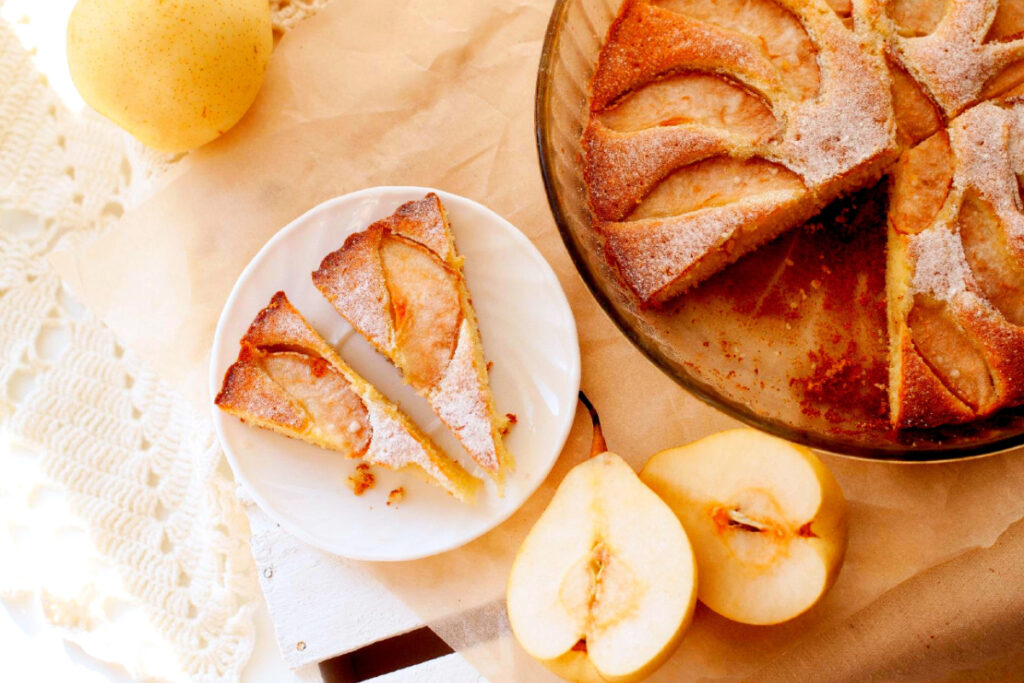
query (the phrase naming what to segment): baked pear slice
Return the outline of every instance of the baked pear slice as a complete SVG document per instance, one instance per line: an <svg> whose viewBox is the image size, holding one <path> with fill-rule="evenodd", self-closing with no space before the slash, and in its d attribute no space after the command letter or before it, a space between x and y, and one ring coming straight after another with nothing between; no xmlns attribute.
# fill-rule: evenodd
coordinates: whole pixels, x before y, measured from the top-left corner
<svg viewBox="0 0 1024 683"><path fill-rule="evenodd" d="M283 292L278 292L257 316L241 340L238 359L226 372L221 390L214 402L218 407L252 425L270 430L392 470L410 470L464 502L472 502L480 485L479 481L446 455L394 404L348 366L292 305Z"/></svg>
<svg viewBox="0 0 1024 683"><path fill-rule="evenodd" d="M446 212L437 195L432 193L421 199L401 205L394 214L348 237L340 249L327 255L312 276L314 284L346 320L401 371L406 382L429 402L432 408L475 461L502 489L505 473L513 467L513 459L502 442L508 419L496 415L477 321Z"/></svg>

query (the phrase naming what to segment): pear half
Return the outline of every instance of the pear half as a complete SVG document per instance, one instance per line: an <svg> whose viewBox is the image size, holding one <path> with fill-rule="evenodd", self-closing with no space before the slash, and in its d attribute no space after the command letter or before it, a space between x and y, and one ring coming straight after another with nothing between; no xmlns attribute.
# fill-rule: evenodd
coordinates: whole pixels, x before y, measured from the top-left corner
<svg viewBox="0 0 1024 683"><path fill-rule="evenodd" d="M660 452L650 459L640 474L642 480L668 503L678 516L694 546L699 574L698 598L712 610L732 620L750 624L775 624L795 617L813 606L836 580L845 552L847 540L847 512L843 492L827 468L810 450L753 430L740 429L715 434L689 445Z"/></svg>
<svg viewBox="0 0 1024 683"><path fill-rule="evenodd" d="M692 617L696 596L696 565L686 533L671 509L639 479L631 467L617 455L603 451L573 468L562 481L550 503L527 536L514 561L508 585L507 605L512 631L525 650L561 677L575 681L635 681L651 673L674 651Z"/></svg>

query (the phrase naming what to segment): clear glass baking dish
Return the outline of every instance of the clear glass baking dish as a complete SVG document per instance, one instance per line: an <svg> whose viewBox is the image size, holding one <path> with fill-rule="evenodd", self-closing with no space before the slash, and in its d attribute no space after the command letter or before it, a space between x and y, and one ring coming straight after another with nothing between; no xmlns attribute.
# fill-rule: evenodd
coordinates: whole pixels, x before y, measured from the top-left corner
<svg viewBox="0 0 1024 683"><path fill-rule="evenodd" d="M888 426L885 388L887 380L884 292L885 200L884 183L835 202L818 217L747 256L683 296L670 310L641 310L607 265L598 237L591 228L581 170L579 138L586 118L586 93L596 56L621 0L557 0L551 16L540 61L536 93L536 134L542 172L551 209L565 244L581 276L609 316L649 359L698 398L754 427L818 449L846 455L904 461L947 460L994 453L1024 443L1024 408L1004 411L988 419L965 425L897 432Z"/></svg>

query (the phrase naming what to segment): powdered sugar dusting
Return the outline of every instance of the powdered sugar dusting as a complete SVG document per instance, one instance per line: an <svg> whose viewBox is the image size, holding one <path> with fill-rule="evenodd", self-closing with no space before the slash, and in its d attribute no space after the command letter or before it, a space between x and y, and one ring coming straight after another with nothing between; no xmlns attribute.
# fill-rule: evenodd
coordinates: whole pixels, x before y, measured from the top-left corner
<svg viewBox="0 0 1024 683"><path fill-rule="evenodd" d="M1024 111L1024 103L1017 103L1005 108L989 103L983 103L967 111L955 120L951 127L951 141L958 163L957 184L964 190L972 188L991 204L1010 240L1024 241L1024 216L1021 212L1020 195L1015 168L1020 168L1019 161L1014 159L1014 147L1011 143L1011 132L1015 132L1015 123Z"/></svg>
<svg viewBox="0 0 1024 683"><path fill-rule="evenodd" d="M675 168L724 152L729 149L728 136L717 130L693 127L675 126L646 129L635 134L625 134L610 130L596 119L585 132L582 143L585 151L584 173L595 215L601 220L622 220L654 186Z"/></svg>
<svg viewBox="0 0 1024 683"><path fill-rule="evenodd" d="M633 222L604 224L601 229L606 233L608 246L629 284L643 300L647 300L675 280L710 251L726 242L731 236L746 225L767 217L779 207L799 199L801 193L789 191L775 191L731 205L706 209L666 219L651 219Z"/></svg>
<svg viewBox="0 0 1024 683"><path fill-rule="evenodd" d="M320 335L316 333L301 314L292 305L283 291L278 291L271 299L267 306L257 314L242 340L257 348L278 345L303 347L316 354L323 355L329 352L329 347Z"/></svg>
<svg viewBox="0 0 1024 683"><path fill-rule="evenodd" d="M818 99L797 104L791 112L783 141L776 152L768 152L766 156L776 156L802 177L810 188L815 189L834 182L843 175L877 157L895 149L895 122L890 107L887 79L880 57L869 50L844 29L831 24L827 26L826 40L819 57L822 67L822 92Z"/></svg>
<svg viewBox="0 0 1024 683"><path fill-rule="evenodd" d="M459 490L450 478L435 462L427 452L425 447L409 431L403 424L378 405L371 402L368 406L369 419L372 430L372 438L363 460L396 471L408 466L418 466L429 477L453 494Z"/></svg>
<svg viewBox="0 0 1024 683"><path fill-rule="evenodd" d="M225 374L221 390L214 401L222 410L258 425L284 432L295 437L309 429L309 416L296 401L277 385L257 363L258 355L244 352Z"/></svg>
<svg viewBox="0 0 1024 683"><path fill-rule="evenodd" d="M397 470L410 465L416 465L432 480L460 499L465 499L470 475L436 449L411 421L402 418L397 407L381 395L349 367L289 302L283 293L278 293L257 316L243 341L239 358L229 371L217 403L230 412L258 424L322 446L331 446L351 454L367 447L363 457L369 463ZM283 345L295 350L276 352L256 348L254 339L269 347ZM461 487L453 479L453 475L465 477ZM363 433L363 419L368 422L369 434ZM319 422L310 423L311 412Z"/></svg>
<svg viewBox="0 0 1024 683"><path fill-rule="evenodd" d="M1018 98L1012 101L1007 111L1010 116L1008 138L1010 163L1013 173L1017 175L1024 175L1024 101Z"/></svg>
<svg viewBox="0 0 1024 683"><path fill-rule="evenodd" d="M950 302L957 300L961 293L974 290L973 278L955 222L966 193L974 192L991 206L1009 237L1019 240L1024 236L1024 217L1021 212L1017 178L1014 171L1010 135L1021 104L1012 105L1009 109L990 103L984 103L967 110L950 124L950 143L957 167L947 205L934 225L915 236L908 237L909 255L913 269L912 290Z"/></svg>
<svg viewBox="0 0 1024 683"><path fill-rule="evenodd" d="M778 70L754 41L735 32L639 1L624 2L621 11L610 30L608 39L601 51L591 85L592 109L598 111L610 105L619 97L667 73L688 68L696 70L730 73L760 92L781 92Z"/></svg>
<svg viewBox="0 0 1024 683"><path fill-rule="evenodd" d="M500 462L492 433L493 427L489 410L486 389L482 384L475 363L475 341L471 323L464 319L461 326L454 354L436 390L430 397L430 402L435 412L454 433L466 450L481 467L493 474L500 470Z"/></svg>
<svg viewBox="0 0 1024 683"><path fill-rule="evenodd" d="M948 116L954 116L978 98L986 82L1009 64L1024 57L1024 43L1017 41L984 43L985 38L997 12L999 0L952 0L946 4L946 14L933 33L925 36L905 37L893 36L892 42L900 59L908 70L926 88Z"/></svg>
<svg viewBox="0 0 1024 683"><path fill-rule="evenodd" d="M377 224L399 234L403 235L420 243L437 254L444 261L450 264L454 256L454 247L450 232L447 228L443 206L436 194L430 193L422 199L408 202L400 206L393 215L381 221Z"/></svg>
<svg viewBox="0 0 1024 683"><path fill-rule="evenodd" d="M325 257L319 270L313 273L313 282L339 313L365 337L380 349L390 349L393 344L394 331L389 306L389 296L385 283L383 269L378 253L381 236L381 228L372 228L351 236L341 248Z"/></svg>
<svg viewBox="0 0 1024 683"><path fill-rule="evenodd" d="M320 270L314 273L314 282L337 309L393 363L402 368L396 343L387 287L387 273L381 261L380 251L382 235L393 231L432 249L436 245L442 252L434 251L453 267L459 266L453 238L439 198L432 193L423 199L404 204L391 216L350 237L342 248L325 258ZM472 310L465 311L452 356L439 381L435 385L417 388L478 464L494 476L500 472L501 465L492 417L490 395L485 373L477 370L477 334ZM468 293L461 293L461 306L470 307ZM407 449L401 457L410 457Z"/></svg>
<svg viewBox="0 0 1024 683"><path fill-rule="evenodd" d="M912 286L915 292L931 295L940 300L951 301L967 289L967 284L971 276L959 235L944 227L934 227L926 230L909 238L910 254L915 265Z"/></svg>

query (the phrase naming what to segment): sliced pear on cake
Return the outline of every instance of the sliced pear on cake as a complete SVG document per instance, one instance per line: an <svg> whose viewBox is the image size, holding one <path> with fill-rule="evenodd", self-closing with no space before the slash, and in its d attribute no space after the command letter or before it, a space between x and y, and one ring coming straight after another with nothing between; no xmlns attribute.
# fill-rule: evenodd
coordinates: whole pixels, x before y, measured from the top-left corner
<svg viewBox="0 0 1024 683"><path fill-rule="evenodd" d="M754 430L741 429L717 433L686 446L663 451L651 457L639 477L669 504L678 516L692 542L697 560L699 580L698 598L712 610L732 620L750 624L774 624L794 618L814 605L835 582L845 553L847 538L847 512L843 492L827 468L810 450Z"/></svg>
<svg viewBox="0 0 1024 683"><path fill-rule="evenodd" d="M653 672L675 649L692 617L696 595L696 567L690 544L681 524L668 506L644 484L622 458L605 450L599 429L595 424L595 455L572 469L562 481L550 503L528 535L514 560L508 587L508 613L513 632L524 649L561 677L574 681L635 681Z"/></svg>
<svg viewBox="0 0 1024 683"><path fill-rule="evenodd" d="M395 354L398 367L403 368L405 378L415 389L427 391L442 379L457 346L462 317L457 273L448 267L427 248L411 239L389 233L382 235L379 253L388 288L395 329Z"/></svg>

